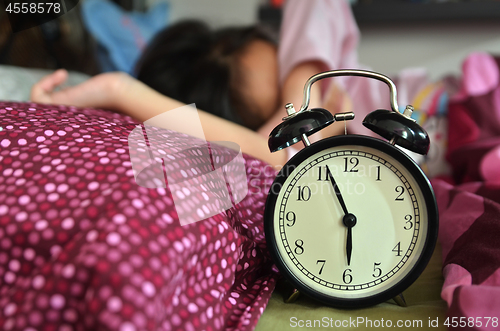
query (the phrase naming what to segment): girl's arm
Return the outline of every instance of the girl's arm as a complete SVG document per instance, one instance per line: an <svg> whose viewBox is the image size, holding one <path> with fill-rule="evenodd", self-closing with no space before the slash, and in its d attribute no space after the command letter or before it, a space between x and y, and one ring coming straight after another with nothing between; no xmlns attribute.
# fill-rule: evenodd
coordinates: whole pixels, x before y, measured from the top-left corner
<svg viewBox="0 0 500 331"><path fill-rule="evenodd" d="M139 81L124 73L109 73L98 75L79 85L58 91L53 90L67 79L67 74L66 70L58 70L34 85L31 92L31 98L34 102L73 105L74 106L104 108L124 113L142 122L165 112L186 105L180 102L160 94ZM282 151L270 154L267 144L267 139L255 132L200 110L198 112L206 139L210 141L230 141L238 144L243 152L265 161L278 169L286 162L286 152Z"/></svg>

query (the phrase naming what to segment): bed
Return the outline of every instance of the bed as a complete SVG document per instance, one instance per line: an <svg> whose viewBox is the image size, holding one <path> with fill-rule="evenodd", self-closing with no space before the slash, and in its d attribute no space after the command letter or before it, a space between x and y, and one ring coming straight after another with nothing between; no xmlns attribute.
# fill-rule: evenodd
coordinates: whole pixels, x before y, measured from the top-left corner
<svg viewBox="0 0 500 331"><path fill-rule="evenodd" d="M253 330L285 330L313 323L311 328L341 326L346 329L364 328L384 322L416 329L447 329L446 325L481 330L497 329L500 309L500 245L500 195L498 175L500 120L499 58L477 53L476 63L454 81L459 88L452 96L444 86L452 81L444 80L419 99L422 105L421 119L436 142L430 158L420 161L432 180L440 211L439 243L427 268L418 280L404 293L408 307L400 307L391 301L361 310L342 310L322 306L307 298L288 304L283 303L284 292L274 289L282 281L268 254L263 233L263 214L266 192L275 175L266 164L247 155L242 158L251 193L230 209L202 221L184 226L179 225L169 188L145 188L137 185L128 151L128 136L140 123L129 117L103 110L7 101L0 103L0 326L3 330ZM178 170L186 167L179 158ZM485 68L494 74L482 75ZM475 77L474 84L468 84L470 77Z"/></svg>

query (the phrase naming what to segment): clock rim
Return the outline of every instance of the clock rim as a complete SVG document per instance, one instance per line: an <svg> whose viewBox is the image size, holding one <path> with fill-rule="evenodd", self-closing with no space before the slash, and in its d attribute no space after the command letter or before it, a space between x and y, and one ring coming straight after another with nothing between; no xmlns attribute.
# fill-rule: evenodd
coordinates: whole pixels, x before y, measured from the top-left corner
<svg viewBox="0 0 500 331"><path fill-rule="evenodd" d="M430 182L422 170L405 152L386 142L374 137L355 135L329 137L316 142L301 150L285 164L276 177L269 190L265 205L264 220L264 228L267 246L274 262L282 274L289 281L302 293L324 304L338 308L361 308L374 305L391 299L398 295L411 286L422 273L428 264L434 251L438 236L439 222L439 216L434 191ZM274 213L279 192L274 189L277 184L281 187L295 168L311 156L326 149L343 145L355 145L373 148L387 154L395 159L412 174L423 195L427 207L428 227L422 253L407 275L393 286L386 290L377 294L359 298L338 298L323 294L302 283L289 269L279 253L275 236L273 223Z"/></svg>

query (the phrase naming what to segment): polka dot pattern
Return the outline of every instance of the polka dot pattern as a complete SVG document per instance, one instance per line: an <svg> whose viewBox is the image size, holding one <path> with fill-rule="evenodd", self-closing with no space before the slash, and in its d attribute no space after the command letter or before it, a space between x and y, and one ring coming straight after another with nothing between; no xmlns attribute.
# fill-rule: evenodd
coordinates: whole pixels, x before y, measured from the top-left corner
<svg viewBox="0 0 500 331"><path fill-rule="evenodd" d="M0 330L221 330L252 330L263 312L275 285L276 275L266 248L263 227L263 213L266 195L275 175L263 162L243 155L249 193L242 201L226 211L199 222L181 226L169 187L147 188L136 185L129 154L128 135L139 123L126 116L101 110L21 103L0 103L0 147ZM200 167L179 165L179 174L202 171Z"/></svg>
<svg viewBox="0 0 500 331"><path fill-rule="evenodd" d="M233 203L238 203L247 195L248 189L246 174L243 157L238 145L227 142L208 143L197 138L181 133L148 125L139 125L129 133L128 142L134 176L140 186L150 188L166 187L165 181L168 182L179 220L182 225L190 224L217 214L232 207ZM135 206L143 203L137 199L132 201Z"/></svg>

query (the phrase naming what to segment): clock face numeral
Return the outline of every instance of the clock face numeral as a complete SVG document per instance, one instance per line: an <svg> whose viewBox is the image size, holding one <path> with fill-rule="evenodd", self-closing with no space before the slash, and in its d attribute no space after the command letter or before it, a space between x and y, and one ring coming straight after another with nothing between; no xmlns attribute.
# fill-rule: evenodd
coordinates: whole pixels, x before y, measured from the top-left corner
<svg viewBox="0 0 500 331"><path fill-rule="evenodd" d="M374 268L373 269L374 273L371 275L376 278L381 276L382 272L382 269L377 266L379 266L382 264L380 263L375 262L374 264Z"/></svg>
<svg viewBox="0 0 500 331"><path fill-rule="evenodd" d="M287 225L289 227L291 227L295 225L296 217L295 213L293 211L289 211L286 215L286 218L288 222Z"/></svg>
<svg viewBox="0 0 500 331"><path fill-rule="evenodd" d="M405 190L403 186L397 186L395 189L396 192L400 194L395 198L395 201L404 201L404 197L401 196L404 194Z"/></svg>
<svg viewBox="0 0 500 331"><path fill-rule="evenodd" d="M303 242L303 240L299 239L298 238L295 242L296 247L295 248L294 250L295 254L300 255L304 253Z"/></svg>
<svg viewBox="0 0 500 331"><path fill-rule="evenodd" d="M325 166L319 166L317 167L318 171L318 181L329 181L329 175L327 170ZM323 175L324 173L324 177Z"/></svg>
<svg viewBox="0 0 500 331"><path fill-rule="evenodd" d="M309 200L311 197L311 189L308 187L310 186L299 186L297 187L298 193L297 201L309 201Z"/></svg>
<svg viewBox="0 0 500 331"><path fill-rule="evenodd" d="M321 267L319 271L319 275L321 275L325 264L326 262L326 260L317 260L316 264L317 264L321 263Z"/></svg>
<svg viewBox="0 0 500 331"><path fill-rule="evenodd" d="M404 228L405 230L409 230L413 228L412 215L408 214L405 217L406 222Z"/></svg>
<svg viewBox="0 0 500 331"><path fill-rule="evenodd" d="M352 283L353 279L352 275L350 274L352 271L352 269L346 269L343 274L342 278L344 283L347 284L348 284Z"/></svg>
<svg viewBox="0 0 500 331"><path fill-rule="evenodd" d="M391 250L396 253L396 256L401 256L401 251L402 253L401 246L401 242L397 242L399 243Z"/></svg>
<svg viewBox="0 0 500 331"><path fill-rule="evenodd" d="M376 166L377 170L376 179L376 181L381 181L380 175L381 169L381 167L380 166Z"/></svg>
<svg viewBox="0 0 500 331"><path fill-rule="evenodd" d="M359 159L356 157L352 157L350 158L345 157L344 159L345 163L344 172L358 172L358 169L356 169L359 164ZM348 161L349 158L349 162Z"/></svg>

